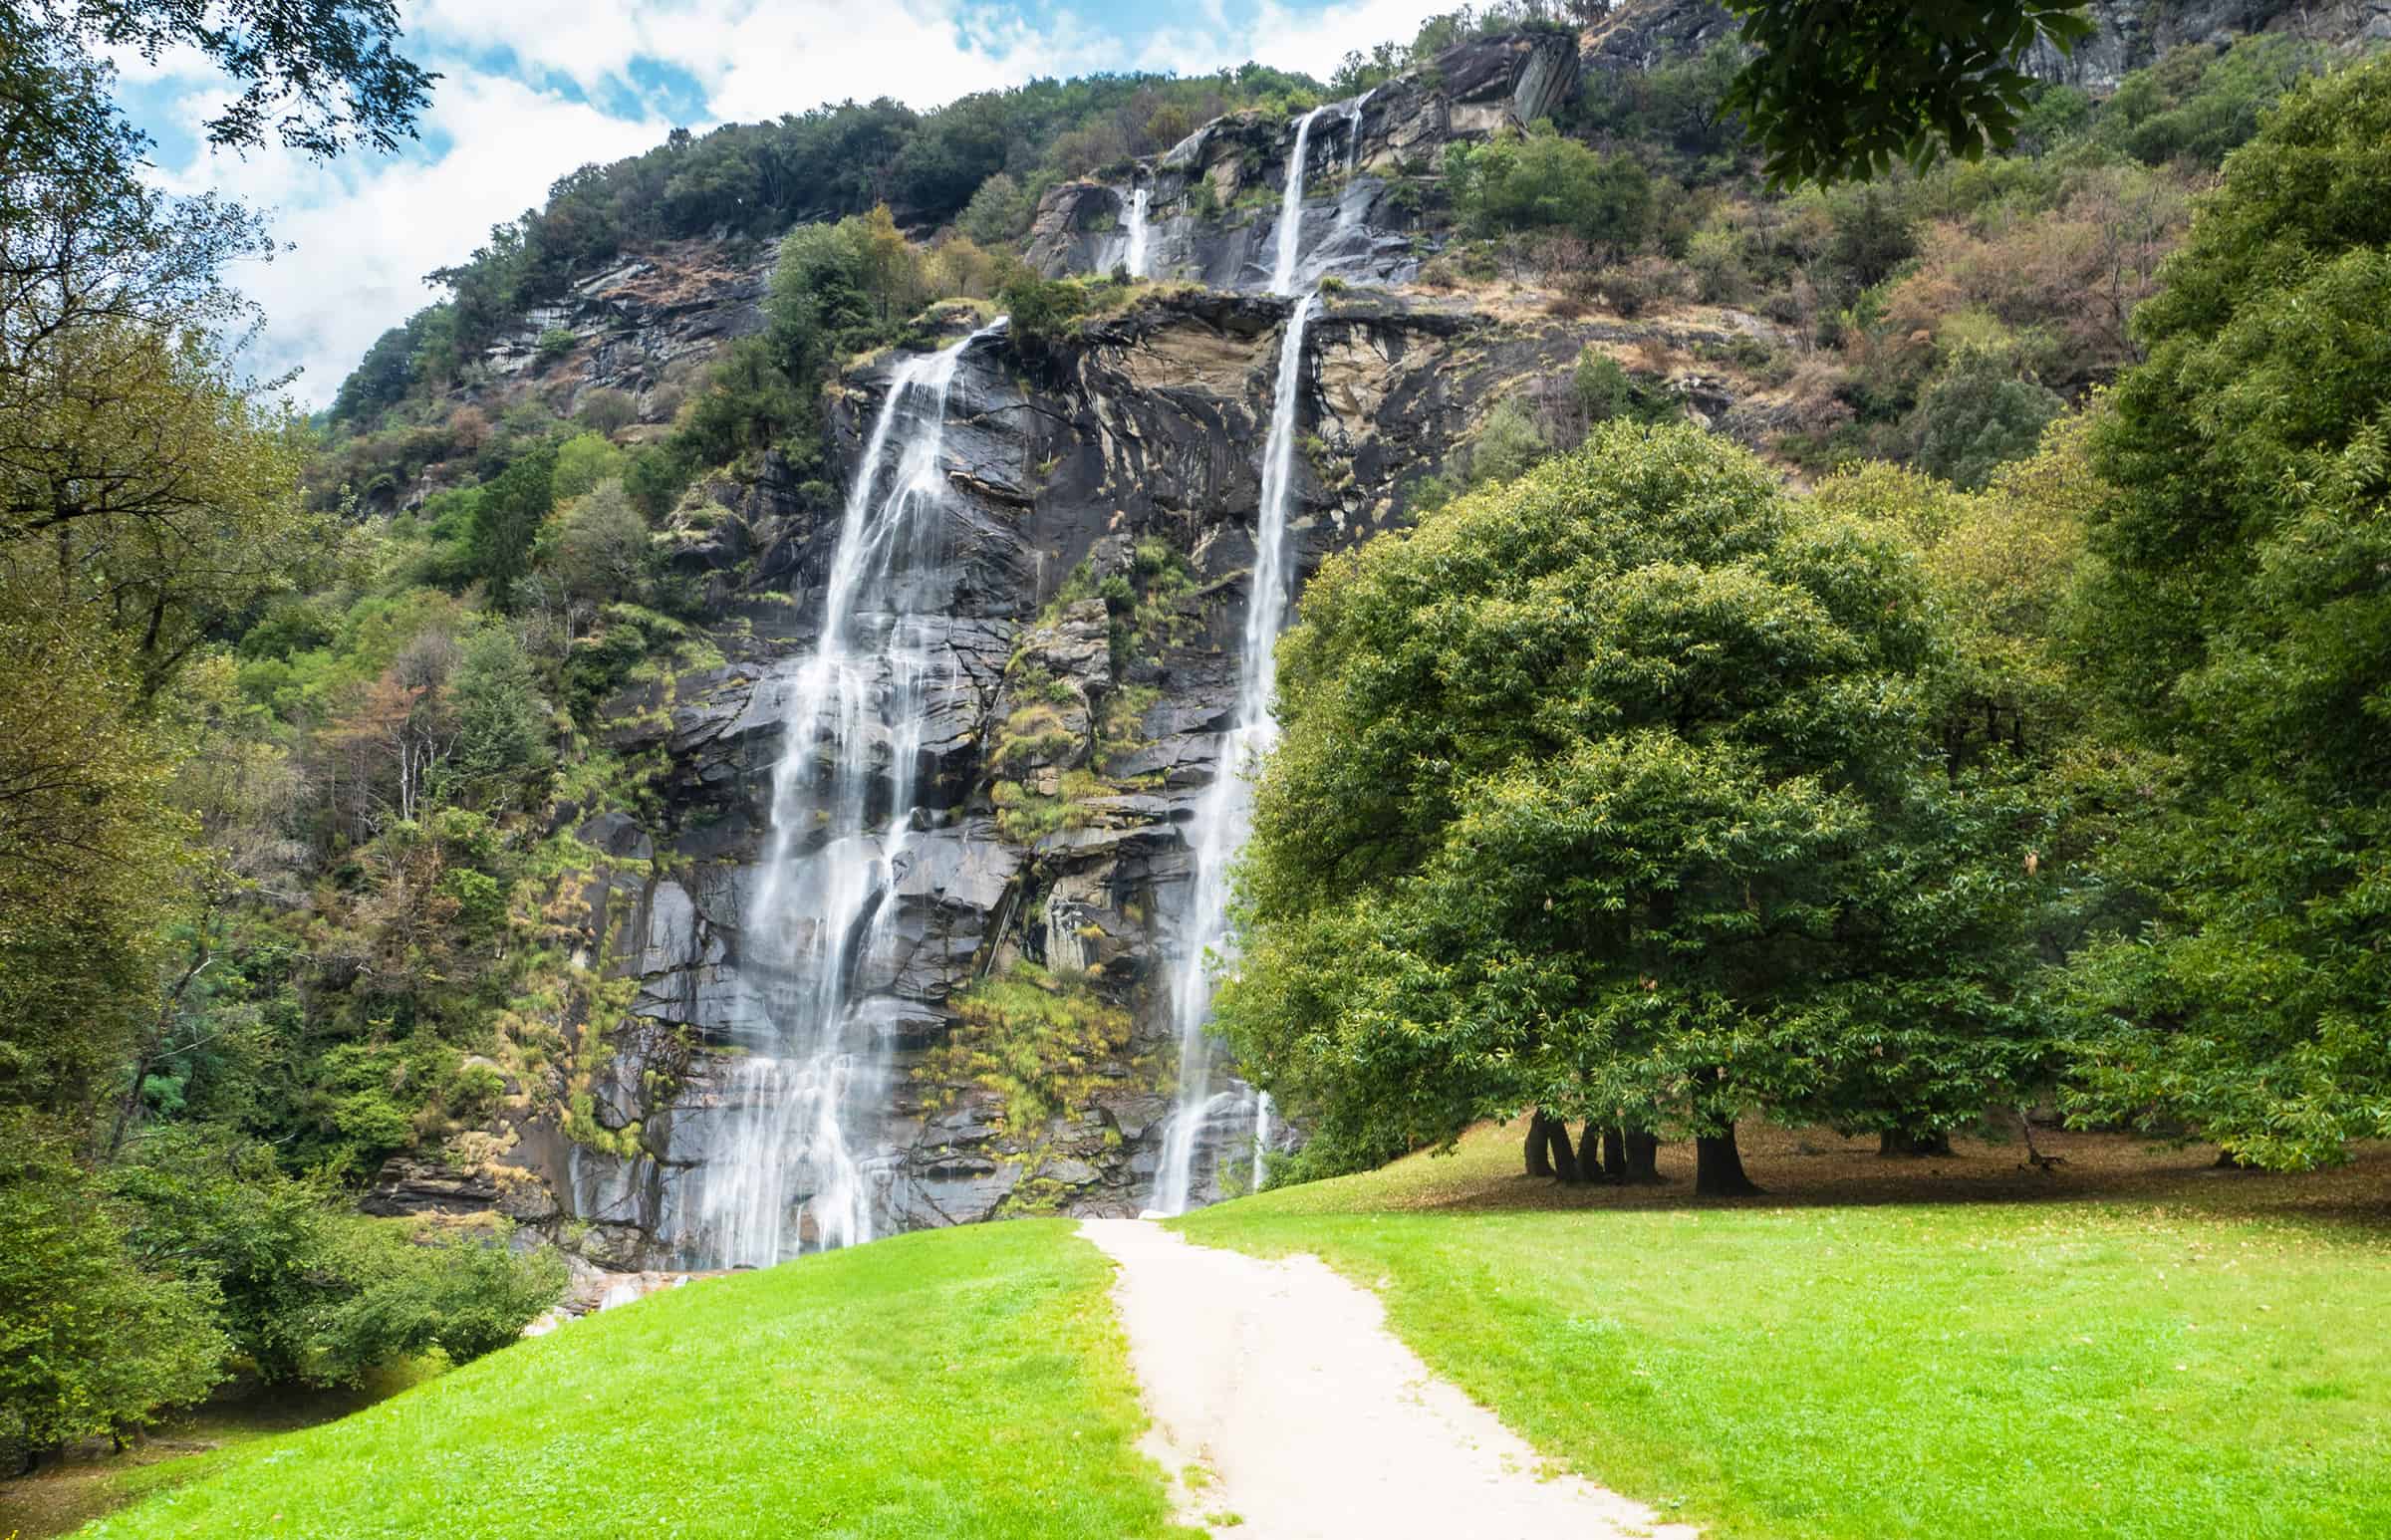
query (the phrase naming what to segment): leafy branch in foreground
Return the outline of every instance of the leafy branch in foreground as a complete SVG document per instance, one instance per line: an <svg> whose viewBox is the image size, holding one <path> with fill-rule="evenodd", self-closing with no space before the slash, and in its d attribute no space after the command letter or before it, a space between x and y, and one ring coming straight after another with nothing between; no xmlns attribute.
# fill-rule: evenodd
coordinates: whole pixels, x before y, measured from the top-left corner
<svg viewBox="0 0 2391 1540"><path fill-rule="evenodd" d="M2037 82L2017 67L2039 40L2065 51L2093 33L2081 0L1939 0L1922 6L1870 0L1729 0L1728 8L1741 18L1743 40L1755 50L1728 92L1725 106L1745 119L1772 183L1827 182L1886 173L1897 159L1923 165L1940 148L1973 160L1989 146L2009 149Z"/></svg>

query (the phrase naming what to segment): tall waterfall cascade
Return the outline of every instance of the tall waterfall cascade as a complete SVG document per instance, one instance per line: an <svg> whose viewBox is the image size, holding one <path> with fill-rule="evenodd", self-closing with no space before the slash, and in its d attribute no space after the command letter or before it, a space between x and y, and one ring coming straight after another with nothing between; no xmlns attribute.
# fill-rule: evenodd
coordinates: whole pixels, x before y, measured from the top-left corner
<svg viewBox="0 0 2391 1540"><path fill-rule="evenodd" d="M919 808L927 688L950 662L937 638L949 597L930 580L944 553L947 488L941 459L950 387L965 352L1006 324L1001 320L936 354L910 359L896 369L854 475L826 582L818 642L780 681L784 736L771 781L771 830L758 882L739 925L738 964L752 1000L718 1106L703 1114L702 1155L679 1205L677 1245L693 1266L767 1266L802 1250L847 1246L873 1239L876 1208L891 1178L867 1163L854 1131L891 1094L889 1053L856 990L856 978L892 944L893 891L909 867Z"/></svg>
<svg viewBox="0 0 2391 1540"><path fill-rule="evenodd" d="M1284 180L1278 225L1271 293L1284 296L1294 293L1302 246L1301 224L1310 135L1314 123L1331 108L1323 106L1309 111L1298 123Z"/></svg>
<svg viewBox="0 0 2391 1540"><path fill-rule="evenodd" d="M1262 484L1232 726L1224 738L1212 778L1195 812L1195 868L1171 983L1172 1013L1180 1038L1178 1101L1166 1133L1152 1208L1168 1215L1185 1212L1192 1191L1196 1149L1206 1123L1238 1094L1212 1088L1213 1044L1209 1033L1212 960L1228 958L1234 941L1228 926L1228 869L1250 830L1252 810L1251 766L1275 743L1278 728L1271 709L1275 683L1275 643L1289 606L1291 578L1286 539L1294 495L1294 455L1306 334L1317 297L1306 294L1289 312L1278 358L1272 415L1264 452ZM1300 179L1300 159L1290 171L1290 182Z"/></svg>
<svg viewBox="0 0 2391 1540"><path fill-rule="evenodd" d="M1124 262L1129 276L1134 279L1145 277L1149 258L1150 233L1149 229L1150 185L1142 182L1134 186L1128 199L1127 244Z"/></svg>

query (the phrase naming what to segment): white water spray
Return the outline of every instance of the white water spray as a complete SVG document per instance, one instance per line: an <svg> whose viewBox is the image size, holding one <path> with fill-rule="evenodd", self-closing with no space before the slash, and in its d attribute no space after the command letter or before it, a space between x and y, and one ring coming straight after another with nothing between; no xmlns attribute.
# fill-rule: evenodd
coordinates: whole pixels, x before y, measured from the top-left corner
<svg viewBox="0 0 2391 1540"><path fill-rule="evenodd" d="M1171 999L1180 1037L1179 1100L1166 1132L1153 1208L1165 1214L1183 1213L1190 1197L1196 1144L1221 1097L1210 1092L1212 1045L1207 1030L1212 989L1208 960L1230 958L1233 938L1227 925L1228 868L1251 828L1252 791L1248 776L1254 761L1276 741L1277 725L1270 711L1275 679L1274 647L1290 599L1286 533L1293 502L1293 462L1306 331L1317 296L1298 300L1287 318L1279 356L1272 415L1265 446L1260 504L1245 620L1234 724L1224 738L1212 780L1196 810L1196 861L1179 957L1174 962Z"/></svg>
<svg viewBox="0 0 2391 1540"><path fill-rule="evenodd" d="M948 393L962 354L1003 321L934 355L910 359L897 369L856 470L826 585L818 644L785 679L783 751L772 775L771 832L758 888L740 926L739 971L762 1009L738 1034L747 1053L732 1064L682 1210L678 1244L700 1266L767 1266L808 1247L833 1248L870 1240L883 1174L865 1168L850 1120L886 1104L887 1048L857 1005L855 979L890 944L895 886L909 864L928 685L946 652L935 641L948 598L933 581L943 554L946 485L941 458Z"/></svg>
<svg viewBox="0 0 2391 1540"><path fill-rule="evenodd" d="M1146 277L1149 242L1149 214L1151 189L1148 184L1140 183L1133 187L1128 204L1126 268L1132 279Z"/></svg>
<svg viewBox="0 0 2391 1540"><path fill-rule="evenodd" d="M1269 1092L1257 1089L1255 1093L1255 1143L1249 1192L1258 1192L1263 1189L1267 1175L1266 1157L1268 1153L1273 1105Z"/></svg>
<svg viewBox="0 0 2391 1540"><path fill-rule="evenodd" d="M1309 139L1313 124L1328 108L1324 106L1310 111L1298 123L1283 185L1280 215L1276 233L1275 267L1270 292L1280 295L1293 294L1301 250L1302 203L1307 167Z"/></svg>
<svg viewBox="0 0 2391 1540"><path fill-rule="evenodd" d="M1350 173L1359 169L1363 142L1364 113L1368 102L1376 90L1374 86L1348 105L1346 112L1348 127L1347 168Z"/></svg>

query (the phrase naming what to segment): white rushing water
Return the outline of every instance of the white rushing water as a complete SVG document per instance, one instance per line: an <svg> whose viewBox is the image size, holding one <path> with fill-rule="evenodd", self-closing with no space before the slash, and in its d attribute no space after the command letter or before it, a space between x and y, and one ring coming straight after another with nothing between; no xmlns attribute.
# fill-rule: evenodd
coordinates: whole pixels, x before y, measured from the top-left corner
<svg viewBox="0 0 2391 1540"><path fill-rule="evenodd" d="M1263 1189L1267 1174L1267 1161L1273 1107L1273 1103L1268 1091L1255 1091L1255 1142L1251 1175L1248 1190L1256 1193Z"/></svg>
<svg viewBox="0 0 2391 1540"><path fill-rule="evenodd" d="M745 1053L731 1064L711 1126L681 1213L679 1244L697 1266L767 1266L799 1251L869 1241L881 1177L862 1160L852 1124L886 1106L889 1071L886 1052L854 993L855 977L888 943L895 902L888 901L913 838L928 684L949 656L938 641L947 598L936 580L944 562L946 482L941 457L949 390L963 353L1004 321L937 353L899 365L855 472L824 594L820 636L813 652L782 677L785 733L771 788L771 831L757 888L741 925L738 973L760 1008L738 1033Z"/></svg>
<svg viewBox="0 0 2391 1540"><path fill-rule="evenodd" d="M1180 1034L1179 1097L1167 1131L1152 1208L1165 1214L1183 1213L1190 1200L1196 1146L1218 1104L1231 1098L1210 1091L1213 1044L1207 1031L1212 987L1208 958L1228 959L1233 938L1227 926L1228 867L1250 831L1252 789L1247 775L1255 759L1275 741L1277 729L1271 710L1275 673L1274 645L1287 611L1290 586L1285 537L1293 500L1293 464L1306 330L1317 297L1306 295L1289 312L1279 355L1271 421L1267 436L1233 725L1224 738L1212 779L1195 813L1195 869L1171 982L1173 1017ZM1300 160L1289 179L1300 180Z"/></svg>
<svg viewBox="0 0 2391 1540"><path fill-rule="evenodd" d="M1359 169L1363 139L1365 108L1377 88L1373 87L1351 102L1346 109L1348 128L1347 168L1349 172Z"/></svg>
<svg viewBox="0 0 2391 1540"><path fill-rule="evenodd" d="M1283 184L1280 214L1276 232L1275 261L1271 293L1290 296L1294 291L1301 252L1302 205L1311 131L1315 120L1330 109L1326 106L1311 110L1298 123Z"/></svg>
<svg viewBox="0 0 2391 1540"><path fill-rule="evenodd" d="M1133 187L1128 203L1126 268L1131 278L1146 277L1149 243L1149 213L1151 189L1149 184L1139 183Z"/></svg>

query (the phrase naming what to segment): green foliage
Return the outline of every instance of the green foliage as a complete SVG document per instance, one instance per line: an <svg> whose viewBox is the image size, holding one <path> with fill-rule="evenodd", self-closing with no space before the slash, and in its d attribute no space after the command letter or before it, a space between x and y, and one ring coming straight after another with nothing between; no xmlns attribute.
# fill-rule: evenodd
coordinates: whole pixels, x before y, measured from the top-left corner
<svg viewBox="0 0 2391 1540"><path fill-rule="evenodd" d="M1631 404L1633 387L1624 367L1607 354L1589 348L1582 353L1572 373L1572 392L1581 412L1589 423L1599 423L1623 414Z"/></svg>
<svg viewBox="0 0 2391 1540"><path fill-rule="evenodd" d="M1589 71L1581 81L1579 99L1570 106L1564 125L1573 132L1617 142L1665 148L1698 179L1711 182L1731 173L1740 159L1744 128L1725 103L1746 51L1734 38L1722 38L1692 57L1665 59L1648 69Z"/></svg>
<svg viewBox="0 0 2391 1540"><path fill-rule="evenodd" d="M451 688L457 719L457 736L451 764L459 786L478 799L495 796L504 782L548 763L549 708L540 695L531 664L511 629L493 626L467 641Z"/></svg>
<svg viewBox="0 0 2391 1540"><path fill-rule="evenodd" d="M266 1380L352 1385L371 1371L433 1352L460 1363L505 1345L561 1295L564 1271L552 1252L521 1254L469 1233L443 1239L415 1237L408 1222L370 1220L355 1214L328 1183L286 1175L261 1146L217 1143L189 1129L169 1129L144 1142L135 1158L110 1175L130 1219L129 1240L133 1255L150 1267L174 1269L210 1293L233 1350Z"/></svg>
<svg viewBox="0 0 2391 1540"><path fill-rule="evenodd" d="M575 348L579 340L576 334L565 328L552 328L542 332L536 340L535 355L537 365L544 369L560 361Z"/></svg>
<svg viewBox="0 0 2391 1540"><path fill-rule="evenodd" d="M524 455L481 489L472 504L464 543L468 572L486 584L491 603L501 610L511 608L515 585L529 572L533 543L554 502L553 488L557 450L543 446Z"/></svg>
<svg viewBox="0 0 2391 1540"><path fill-rule="evenodd" d="M558 446L551 473L552 498L555 503L564 504L587 495L603 482L621 479L629 458L600 432L592 431L569 438Z"/></svg>
<svg viewBox="0 0 2391 1540"><path fill-rule="evenodd" d="M0 1114L0 1456L22 1456L98 1434L128 1430L149 1419L158 1408L195 1402L221 1379L225 1340L209 1317L213 1299L204 1281L144 1268L128 1247L125 1215L69 1152L64 1139L21 1111Z"/></svg>
<svg viewBox="0 0 2391 1540"><path fill-rule="evenodd" d="M1515 479L1549 456L1553 449L1545 430L1516 398L1506 396L1493 407L1470 438L1467 451L1467 480L1470 487L1507 482Z"/></svg>
<svg viewBox="0 0 2391 1540"><path fill-rule="evenodd" d="M1016 267L1005 281L998 294L998 303L1009 318L1009 337L1016 348L1035 358L1064 337L1068 323L1088 309L1088 296L1082 285L1068 280L1047 280L1025 267Z"/></svg>
<svg viewBox="0 0 2391 1540"><path fill-rule="evenodd" d="M780 362L773 340L765 337L747 337L732 343L683 407L667 450L682 467L720 466L771 446L800 425L814 421L811 395L800 390Z"/></svg>
<svg viewBox="0 0 2391 1540"><path fill-rule="evenodd" d="M1482 235L1529 230L1566 232L1608 250L1615 256L1641 247L1652 229L1656 201L1650 176L1639 162L1625 154L1602 155L1579 141L1538 131L1522 139L1498 139L1482 144L1456 144L1448 148L1444 173L1456 212L1469 231Z"/></svg>
<svg viewBox="0 0 2391 1540"><path fill-rule="evenodd" d="M2093 443L2096 465L2120 488L2092 529L2101 564L2080 645L2126 730L2159 763L2110 803L2124 821L2110 871L2140 917L2081 955L2068 981L2087 1061L2074 1108L2078 1116L2188 1129L2258 1164L2296 1167L2341 1159L2349 1140L2391 1135L2391 1056L2378 1023L2391 978L2382 950L2384 850L2391 847L2391 774L2381 722L2391 691L2391 599L2377 577L2391 557L2385 467L2391 455L2391 66L2379 59L2295 92L2230 163L2224 184L2200 205L2188 245L2167 267L2168 286L2135 317L2150 361L2121 381Z"/></svg>
<svg viewBox="0 0 2391 1540"><path fill-rule="evenodd" d="M1728 0L1753 53L1726 97L1726 105L1747 123L1773 182L1852 180L1889 171L1898 159L1923 165L1941 150L1970 159L2014 145L2020 117L2032 103L2036 83L2017 67L2039 39L2063 49L2093 34L2081 0L2001 0L1994 4L1924 6L1820 0Z"/></svg>
<svg viewBox="0 0 2391 1540"><path fill-rule="evenodd" d="M1002 249L1015 244L1027 233L1035 210L1035 196L1012 176L999 170L978 186L956 222L961 233L986 248Z"/></svg>
<svg viewBox="0 0 2391 1540"><path fill-rule="evenodd" d="M1098 994L1086 978L1059 975L1023 960L1000 974L978 980L950 1000L961 1024L926 1058L917 1075L927 1084L929 1105L944 1109L969 1088L989 1092L999 1098L1001 1130L1031 1175L1044 1161L1049 1123L1085 1105L1127 1048L1131 1022L1127 1011Z"/></svg>
<svg viewBox="0 0 2391 1540"><path fill-rule="evenodd" d="M1698 430L1612 426L1497 492L1474 495L1322 570L1280 654L1284 742L1265 774L1240 889L1246 955L1219 1008L1240 1057L1340 1160L1367 1161L1533 1103L1623 1125L1710 1134L1755 1109L1858 1128L1947 1129L2034 1068L2041 1050L2033 1021L2014 1004L2022 879L2014 844L2035 822L2008 797L1948 778L1933 752L1929 706L1940 642L1911 562L1897 543L1789 508L1756 462Z"/></svg>
<svg viewBox="0 0 2391 1540"><path fill-rule="evenodd" d="M409 1234L404 1222L350 1221L338 1227L324 1262L336 1284L312 1309L303 1377L318 1384L354 1384L379 1366L435 1353L453 1363L464 1363L515 1343L526 1325L560 1299L567 1275L561 1259L550 1249L519 1257L500 1240L464 1235L427 1242Z"/></svg>
<svg viewBox="0 0 2391 1540"><path fill-rule="evenodd" d="M2129 75L2100 109L2092 138L2152 165L2180 159L2211 171L2257 132L2261 119L2286 94L2325 69L2328 55L2323 45L2285 34L2258 34L2240 38L2223 51L2206 44L2183 45L2149 68Z"/></svg>
<svg viewBox="0 0 2391 1540"><path fill-rule="evenodd" d="M1955 353L1925 389L1908 425L1917 465L1967 490L1982 490L1999 465L2032 454L2047 424L2061 412L2064 403L2049 389L2015 375L2013 362L1996 349L1964 348Z"/></svg>

